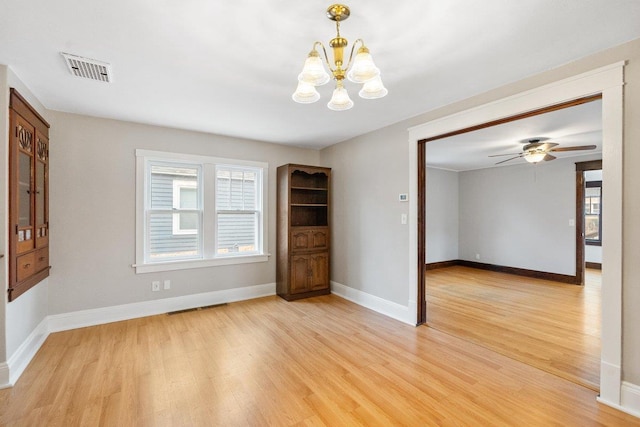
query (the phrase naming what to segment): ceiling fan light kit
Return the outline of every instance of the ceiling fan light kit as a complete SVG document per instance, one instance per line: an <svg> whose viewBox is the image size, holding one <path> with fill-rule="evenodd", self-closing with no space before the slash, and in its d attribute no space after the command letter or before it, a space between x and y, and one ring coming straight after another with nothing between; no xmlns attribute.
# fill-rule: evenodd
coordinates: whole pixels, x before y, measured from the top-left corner
<svg viewBox="0 0 640 427"><path fill-rule="evenodd" d="M592 150L596 148L596 145L571 146L567 147L558 147L559 143L547 142L549 138L531 138L520 141L520 142L525 144L521 153L514 153L491 155L488 157L515 156L508 159L495 163L498 165L519 158L523 158L528 162L532 164L536 164L542 161L548 161L555 160L557 157L549 153L554 152L560 152L575 151Z"/></svg>
<svg viewBox="0 0 640 427"><path fill-rule="evenodd" d="M329 41L329 45L333 52L333 67L329 59L325 46L319 41L314 42L312 49L305 61L302 72L298 76L298 86L291 98L297 103L314 103L321 97L314 87L326 84L332 78L337 81L332 97L327 106L330 110L343 111L352 108L354 104L350 98L344 84L345 77L351 82L364 85L359 92L359 96L365 99L377 99L386 96L388 91L384 86L380 77L380 70L376 67L369 50L365 45L362 39L357 39L353 44L346 67L344 63L344 50L348 45L348 40L340 36L340 23L350 17L350 10L347 6L340 4L333 4L327 10L327 17L336 23L336 37ZM321 49L327 66L332 75L325 70L320 54L316 48ZM357 45L359 47L354 58L354 52Z"/></svg>
<svg viewBox="0 0 640 427"><path fill-rule="evenodd" d="M528 152L524 157L527 162L535 164L543 160L547 154L546 152L542 151L536 151L534 152Z"/></svg>

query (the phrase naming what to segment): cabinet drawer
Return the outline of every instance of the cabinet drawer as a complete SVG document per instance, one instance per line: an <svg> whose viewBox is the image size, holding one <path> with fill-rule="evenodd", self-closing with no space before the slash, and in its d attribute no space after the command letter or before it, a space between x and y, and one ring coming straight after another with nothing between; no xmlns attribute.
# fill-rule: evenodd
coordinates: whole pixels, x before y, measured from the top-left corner
<svg viewBox="0 0 640 427"><path fill-rule="evenodd" d="M32 252L21 256L17 258L17 268L16 272L17 282L20 282L34 274L36 271L36 252Z"/></svg>
<svg viewBox="0 0 640 427"><path fill-rule="evenodd" d="M328 229L320 229L318 230L312 230L308 233L310 233L310 249L328 249L329 245L329 238Z"/></svg>
<svg viewBox="0 0 640 427"><path fill-rule="evenodd" d="M35 262L36 260L36 272L42 271L43 270L49 267L49 256L48 247L46 247L36 251Z"/></svg>
<svg viewBox="0 0 640 427"><path fill-rule="evenodd" d="M291 233L291 249L295 251L300 250L308 250L310 242L309 241L309 234L307 230L302 230L300 231L295 231Z"/></svg>

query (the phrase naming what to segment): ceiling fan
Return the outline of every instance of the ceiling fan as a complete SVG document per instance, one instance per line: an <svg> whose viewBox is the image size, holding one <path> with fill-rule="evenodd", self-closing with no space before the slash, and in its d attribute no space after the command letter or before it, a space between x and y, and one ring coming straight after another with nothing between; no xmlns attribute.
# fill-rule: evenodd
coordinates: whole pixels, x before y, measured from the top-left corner
<svg viewBox="0 0 640 427"><path fill-rule="evenodd" d="M541 161L550 161L556 159L556 157L549 153L554 152L564 152L571 151L592 150L596 148L596 145L569 146L567 147L558 147L559 143L547 142L548 138L532 138L521 141L520 142L525 144L521 153L514 153L491 155L488 157L515 156L497 163L496 165L500 164L519 158L524 158L527 162L535 164Z"/></svg>

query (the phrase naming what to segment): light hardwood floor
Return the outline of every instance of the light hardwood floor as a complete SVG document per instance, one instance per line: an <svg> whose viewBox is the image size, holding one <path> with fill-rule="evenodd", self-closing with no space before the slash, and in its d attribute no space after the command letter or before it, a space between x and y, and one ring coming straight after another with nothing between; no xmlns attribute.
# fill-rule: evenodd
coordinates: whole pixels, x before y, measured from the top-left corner
<svg viewBox="0 0 640 427"><path fill-rule="evenodd" d="M513 358L596 390L599 390L601 291L600 271L586 269L585 286L579 286L457 266L428 271L426 276L427 310L428 323L431 327L471 341Z"/></svg>
<svg viewBox="0 0 640 427"><path fill-rule="evenodd" d="M411 327L336 297L331 295L288 303L274 296L189 313L157 316L51 334L15 387L0 391L0 424L10 426L165 426L280 426L433 425L602 426L640 425L640 420L595 402L596 392L429 327Z"/></svg>

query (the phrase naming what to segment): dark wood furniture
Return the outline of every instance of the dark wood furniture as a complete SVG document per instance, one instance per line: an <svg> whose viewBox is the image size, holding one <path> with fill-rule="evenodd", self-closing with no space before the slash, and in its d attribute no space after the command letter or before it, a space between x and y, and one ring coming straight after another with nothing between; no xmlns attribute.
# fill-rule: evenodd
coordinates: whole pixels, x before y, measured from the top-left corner
<svg viewBox="0 0 640 427"><path fill-rule="evenodd" d="M292 300L330 293L329 268L330 230L329 226L331 169L304 165L287 164L279 167L277 171L278 186L277 190L277 241L276 286L277 294L287 300Z"/></svg>
<svg viewBox="0 0 640 427"><path fill-rule="evenodd" d="M10 92L9 118L10 122L9 136L9 275L8 298L10 302L41 281L49 275L49 211L48 207L49 197L49 125L43 118L13 87Z"/></svg>

